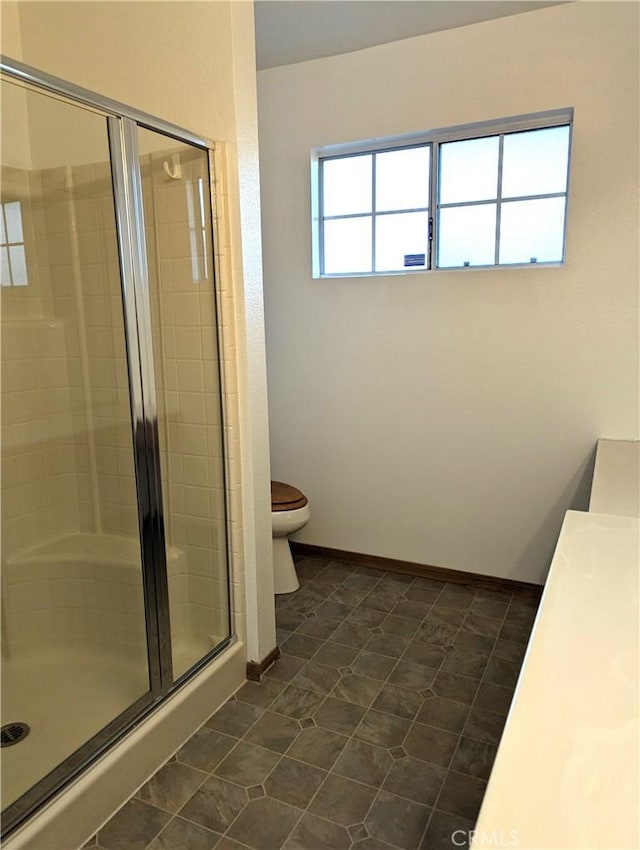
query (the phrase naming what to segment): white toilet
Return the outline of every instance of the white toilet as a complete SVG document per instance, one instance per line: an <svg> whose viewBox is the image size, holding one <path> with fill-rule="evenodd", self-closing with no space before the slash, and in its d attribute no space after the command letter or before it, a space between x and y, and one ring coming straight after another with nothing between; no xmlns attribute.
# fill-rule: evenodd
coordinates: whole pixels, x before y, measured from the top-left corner
<svg viewBox="0 0 640 850"><path fill-rule="evenodd" d="M307 497L295 487L281 482L271 481L272 510L272 523L274 578L274 589L276 594L285 594L294 592L300 587L289 545L288 536L302 528L308 521L310 517L310 511Z"/></svg>

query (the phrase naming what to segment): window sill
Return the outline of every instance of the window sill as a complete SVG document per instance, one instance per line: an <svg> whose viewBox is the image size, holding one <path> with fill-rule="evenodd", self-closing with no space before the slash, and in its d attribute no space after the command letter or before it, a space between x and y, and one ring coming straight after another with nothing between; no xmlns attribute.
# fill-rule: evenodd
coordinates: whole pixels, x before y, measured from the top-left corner
<svg viewBox="0 0 640 850"><path fill-rule="evenodd" d="M322 274L313 274L313 279L338 279L375 278L422 275L426 274L430 275L440 273L486 271L494 271L517 270L539 268L549 269L565 267L566 261L561 262L509 264L496 265L451 267L431 269L419 269L373 272Z"/></svg>

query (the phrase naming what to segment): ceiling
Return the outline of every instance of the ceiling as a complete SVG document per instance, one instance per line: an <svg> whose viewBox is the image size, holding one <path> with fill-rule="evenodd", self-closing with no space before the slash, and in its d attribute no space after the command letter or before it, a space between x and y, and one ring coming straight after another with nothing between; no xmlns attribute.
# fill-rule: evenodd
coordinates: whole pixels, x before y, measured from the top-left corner
<svg viewBox="0 0 640 850"><path fill-rule="evenodd" d="M542 2L523 0L256 0L255 5L257 66L258 70L344 53L431 32L454 28L558 4L557 2Z"/></svg>

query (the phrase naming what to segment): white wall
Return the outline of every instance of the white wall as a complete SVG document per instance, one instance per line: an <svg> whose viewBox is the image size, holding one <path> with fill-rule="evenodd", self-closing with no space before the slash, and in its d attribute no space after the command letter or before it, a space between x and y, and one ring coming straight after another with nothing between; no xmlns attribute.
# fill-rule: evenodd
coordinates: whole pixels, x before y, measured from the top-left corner
<svg viewBox="0 0 640 850"><path fill-rule="evenodd" d="M569 4L309 62L262 71L258 76L268 374L273 477L299 486L311 499L312 519L297 539L325 546L534 582L543 581L565 509L586 508L595 439L638 437L638 6L634 3L587 3ZM309 153L312 147L467 123L568 106L575 107L575 117L566 266L557 268L452 271L376 278L317 280L311 279Z"/></svg>
<svg viewBox="0 0 640 850"><path fill-rule="evenodd" d="M246 625L247 653L250 660L261 660L275 645L270 502L269 497L269 457L260 248L253 4L245 0L218 0L214 2L46 2L2 2L3 49L10 57L174 123L223 144L227 168L219 190L218 205L226 226L218 247L222 269L225 318L225 356L230 410L235 413L228 435L235 463L232 481L235 598L240 634L244 637L245 603L249 612Z"/></svg>

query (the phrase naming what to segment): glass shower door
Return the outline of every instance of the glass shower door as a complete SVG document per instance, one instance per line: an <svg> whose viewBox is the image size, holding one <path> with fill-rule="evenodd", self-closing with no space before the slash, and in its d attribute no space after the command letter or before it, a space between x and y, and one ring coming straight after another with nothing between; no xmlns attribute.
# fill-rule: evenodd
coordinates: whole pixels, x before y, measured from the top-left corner
<svg viewBox="0 0 640 850"><path fill-rule="evenodd" d="M138 128L145 222L158 429L171 633L171 653L174 680L179 678L230 636L230 627L223 418L214 273L208 151L146 129Z"/></svg>
<svg viewBox="0 0 640 850"><path fill-rule="evenodd" d="M49 789L87 757L86 744L99 745L111 723L135 716L151 699L129 377L132 355L125 336L107 122L101 114L3 80L2 161L0 203L2 411L1 499L2 507L2 809L30 790L20 803L24 811L39 797L38 784L47 776Z"/></svg>
<svg viewBox="0 0 640 850"><path fill-rule="evenodd" d="M2 513L2 748L1 753L3 838L231 641L223 396L218 339L208 143L196 135L17 63L3 61L0 217L0 300L2 387L1 507Z"/></svg>

